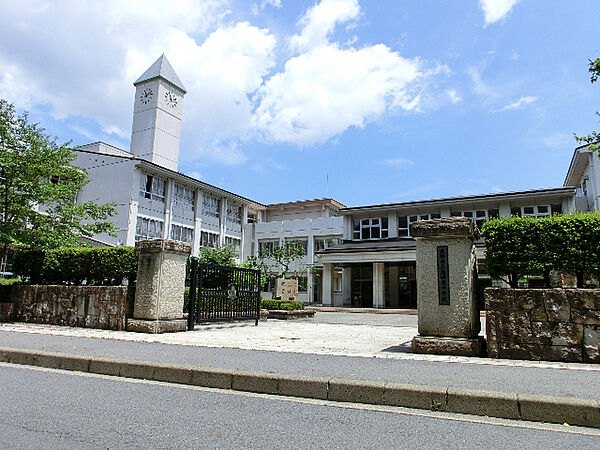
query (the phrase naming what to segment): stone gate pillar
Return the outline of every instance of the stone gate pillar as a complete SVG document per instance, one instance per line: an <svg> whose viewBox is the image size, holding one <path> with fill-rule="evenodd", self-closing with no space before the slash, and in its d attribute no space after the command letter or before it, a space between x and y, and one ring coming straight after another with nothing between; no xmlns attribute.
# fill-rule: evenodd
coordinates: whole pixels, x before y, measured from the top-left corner
<svg viewBox="0 0 600 450"><path fill-rule="evenodd" d="M133 317L127 320L127 330L132 331L150 333L161 333L187 330L187 321L183 314L184 295L187 259L191 252L191 245L179 241L160 239L138 241L135 248L139 253L135 299Z"/></svg>
<svg viewBox="0 0 600 450"><path fill-rule="evenodd" d="M413 350L417 353L428 353L470 356L480 356L484 347L483 338L479 337L480 327L480 319L476 299L476 259L474 242L479 236L479 231L471 219L463 217L451 217L417 222L411 226L411 235L416 239L416 262L418 317L418 327L419 335L413 338Z"/></svg>

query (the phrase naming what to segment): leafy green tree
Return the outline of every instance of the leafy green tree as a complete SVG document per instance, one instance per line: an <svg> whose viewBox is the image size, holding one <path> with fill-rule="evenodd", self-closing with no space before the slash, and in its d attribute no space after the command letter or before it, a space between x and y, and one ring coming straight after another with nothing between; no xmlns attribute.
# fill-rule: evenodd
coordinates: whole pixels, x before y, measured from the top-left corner
<svg viewBox="0 0 600 450"><path fill-rule="evenodd" d="M81 245L80 237L90 237L97 233L107 233L114 235L115 225L107 219L116 213L113 204L98 204L94 202L76 203L76 196L89 180L86 172L72 164L75 156L68 143L59 144L55 138L49 138L37 124L30 124L26 113L18 116L13 105L0 98L0 259L4 257L9 247L15 245L31 248L55 248Z"/></svg>
<svg viewBox="0 0 600 450"><path fill-rule="evenodd" d="M600 151L600 136L597 131L592 131L592 133L586 136L575 136L576 140L581 143L588 144L588 148L593 151ZM590 79L591 83L595 83L600 75L600 57L594 60L590 60L588 66L588 72L591 74ZM596 112L596 114L600 116L600 113Z"/></svg>
<svg viewBox="0 0 600 450"><path fill-rule="evenodd" d="M264 272L266 273L275 271L278 276L285 278L289 270L292 263L302 258L305 254L305 250L302 244L298 241L285 241L284 243L276 246L272 249L262 249L259 254L254 263L258 267Z"/></svg>
<svg viewBox="0 0 600 450"><path fill-rule="evenodd" d="M225 266L235 266L235 252L233 248L229 246L221 246L216 248L206 247L201 247L199 257L199 262L205 264L209 264Z"/></svg>

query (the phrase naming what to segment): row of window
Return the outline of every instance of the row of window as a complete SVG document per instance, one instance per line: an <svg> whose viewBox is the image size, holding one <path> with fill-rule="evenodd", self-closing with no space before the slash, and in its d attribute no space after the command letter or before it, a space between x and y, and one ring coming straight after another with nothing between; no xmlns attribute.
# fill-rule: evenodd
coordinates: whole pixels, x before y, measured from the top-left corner
<svg viewBox="0 0 600 450"><path fill-rule="evenodd" d="M139 196L153 201L165 203L166 180L152 175L142 174ZM194 211L196 191L190 188L175 183L173 193L173 207L188 209ZM206 193L202 193L202 215L218 218L220 215L221 199ZM241 224L241 207L231 203L227 202L226 219L231 222ZM253 216L251 220L255 221L257 217Z"/></svg>
<svg viewBox="0 0 600 450"><path fill-rule="evenodd" d="M164 223L159 220L141 217L137 217L135 240L158 239L163 237L163 229ZM170 239L186 242L192 244L194 228L173 224L172 223L170 233ZM200 238L200 247L206 247L217 248L219 241L219 234L205 231L201 231ZM225 236L225 245L231 246L239 257L240 247L241 249L241 240L237 238Z"/></svg>
<svg viewBox="0 0 600 450"><path fill-rule="evenodd" d="M314 238L314 252L321 250L340 244L343 240L340 238L334 238L329 237L325 238ZM276 247L280 245L280 240L259 240L259 253L272 252ZM291 239L290 242L298 242L303 247L305 256L308 252L308 240L304 239Z"/></svg>
<svg viewBox="0 0 600 450"><path fill-rule="evenodd" d="M376 218L353 219L353 240L385 239L389 236L388 221L387 217ZM560 205L535 205L533 206L515 207L511 209L511 215L522 217L544 217L562 213L562 209ZM398 217L398 237L410 237L410 225L418 221L423 220L435 219L441 217L439 213L431 214L418 214ZM499 209L493 209L485 210L451 211L450 215L454 217L459 216L472 218L480 228L486 220L499 217Z"/></svg>

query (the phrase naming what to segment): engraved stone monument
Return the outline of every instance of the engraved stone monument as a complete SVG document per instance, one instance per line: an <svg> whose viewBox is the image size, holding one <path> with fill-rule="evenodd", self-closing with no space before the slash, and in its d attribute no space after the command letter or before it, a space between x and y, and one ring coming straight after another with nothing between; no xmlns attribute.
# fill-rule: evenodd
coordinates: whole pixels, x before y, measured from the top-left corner
<svg viewBox="0 0 600 450"><path fill-rule="evenodd" d="M463 217L452 217L415 222L411 227L411 234L416 240L416 255L418 322L419 335L413 338L413 350L417 353L427 353L470 356L480 356L485 347L483 338L479 337L480 327L480 318L475 295L476 271L476 259L474 242L479 236L479 231L471 219Z"/></svg>
<svg viewBox="0 0 600 450"><path fill-rule="evenodd" d="M276 286L274 295L276 299L285 300L295 300L298 295L298 280L292 279L278 278L276 281Z"/></svg>
<svg viewBox="0 0 600 450"><path fill-rule="evenodd" d="M132 331L150 333L161 333L187 330L187 322L183 314L183 308L187 259L191 251L191 246L183 242L171 240L155 239L139 241L135 244L139 254L136 289L133 317L127 320L127 330Z"/></svg>

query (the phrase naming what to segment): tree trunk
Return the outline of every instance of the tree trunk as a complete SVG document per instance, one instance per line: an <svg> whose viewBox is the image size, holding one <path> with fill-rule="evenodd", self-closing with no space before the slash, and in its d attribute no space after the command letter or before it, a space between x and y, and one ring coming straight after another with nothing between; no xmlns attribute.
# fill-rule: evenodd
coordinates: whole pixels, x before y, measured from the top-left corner
<svg viewBox="0 0 600 450"><path fill-rule="evenodd" d="M549 288L551 287L550 276L550 271L549 269L546 269L543 271L543 275L545 288Z"/></svg>
<svg viewBox="0 0 600 450"><path fill-rule="evenodd" d="M577 281L577 288L583 288L584 286L584 277L583 270L579 270L581 271L577 271L576 275Z"/></svg>
<svg viewBox="0 0 600 450"><path fill-rule="evenodd" d="M509 273L509 283L511 287L511 288L515 289L519 287L518 286L519 275L515 273L511 273L510 275Z"/></svg>

